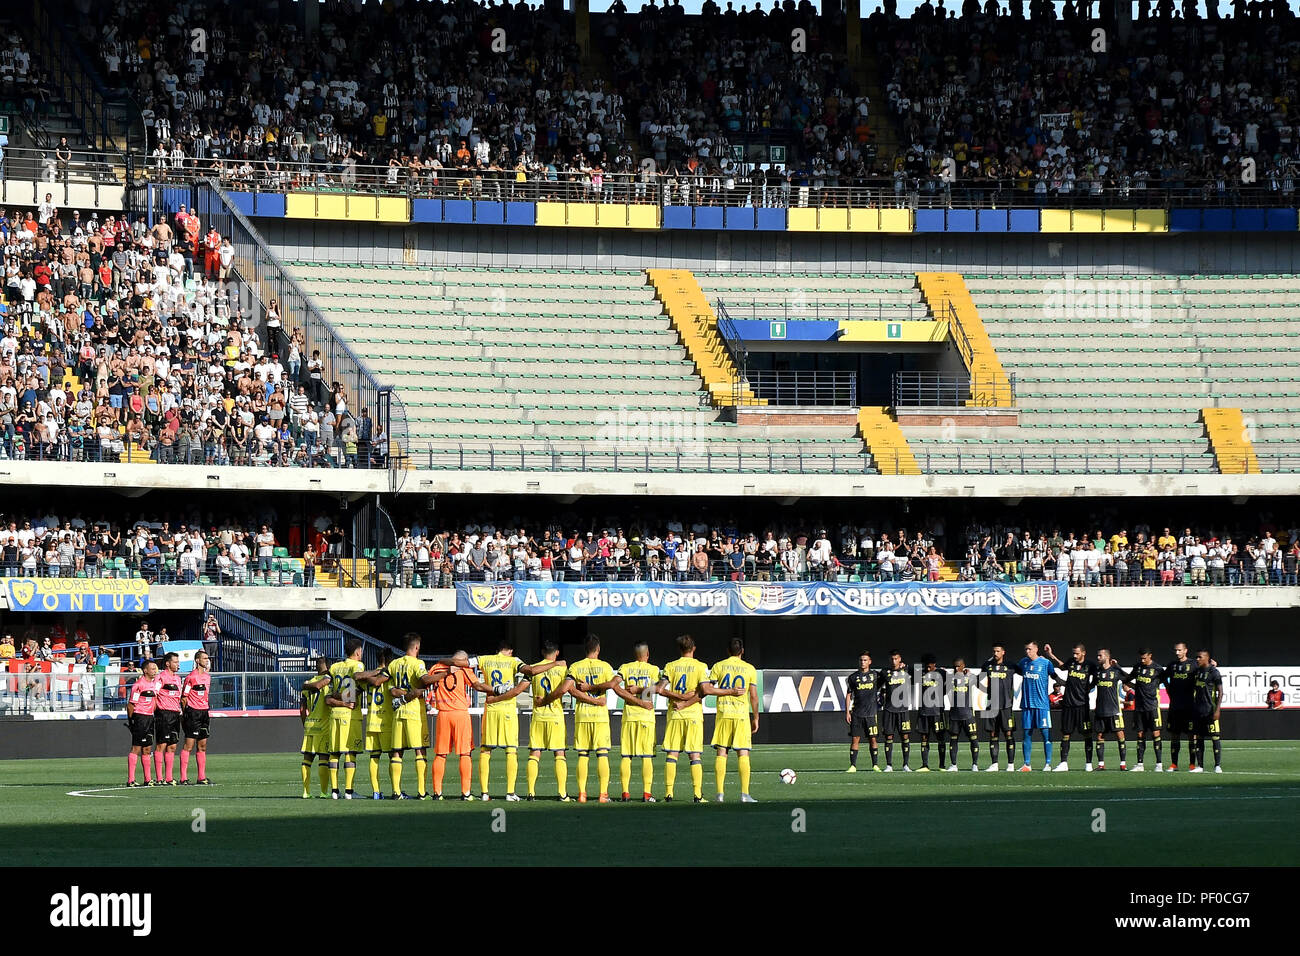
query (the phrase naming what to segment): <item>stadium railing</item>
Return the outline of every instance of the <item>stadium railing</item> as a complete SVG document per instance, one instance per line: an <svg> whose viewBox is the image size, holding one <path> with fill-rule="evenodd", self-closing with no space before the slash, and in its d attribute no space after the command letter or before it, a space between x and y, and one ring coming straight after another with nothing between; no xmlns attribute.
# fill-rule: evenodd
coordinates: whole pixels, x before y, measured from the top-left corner
<svg viewBox="0 0 1300 956"><path fill-rule="evenodd" d="M126 697L132 683L142 675L138 669L124 672L115 664L104 670L73 664L67 673L0 671L0 716L20 716L45 713L125 713ZM318 675L313 671L279 671L212 672L209 695L210 709L248 711L297 709L302 683Z"/></svg>
<svg viewBox="0 0 1300 956"><path fill-rule="evenodd" d="M404 406L392 388L380 384L364 361L357 356L315 305L310 297L217 183L208 179L197 184L195 204L201 218L229 237L236 250L234 267L251 293L259 299L263 314L271 299L276 299L280 307L285 337L301 328L305 338L303 349L304 365L316 350L325 364L324 380L327 387L333 382L341 382L347 390L350 411L356 416L364 407L372 410L376 432L386 431L388 446L383 460L390 469L404 464L407 423Z"/></svg>
<svg viewBox="0 0 1300 956"><path fill-rule="evenodd" d="M733 383L732 403L738 405L849 407L857 406L857 373L850 371L785 370L750 370L742 373Z"/></svg>
<svg viewBox="0 0 1300 956"><path fill-rule="evenodd" d="M906 305L906 316L902 316L902 307L880 301L875 303L835 302L818 300L808 301L809 296L797 296L780 301L732 300L719 301L718 305L724 305L732 320L787 321L813 320L836 321L930 321L933 317L924 304L919 303ZM818 295L814 290L811 297Z"/></svg>
<svg viewBox="0 0 1300 956"><path fill-rule="evenodd" d="M970 209L1239 207L1295 208L1296 192L1275 188L1265 180L1251 184L1182 178L1167 182L1111 183L1095 187L1080 185L1075 191L1035 193L1032 182L1009 179L941 181L938 177L917 178L865 177L844 183L837 177L798 173L789 178L711 173L604 173L597 187L588 173L563 169L550 176L533 170L520 177L515 170L444 167L440 169L316 162L186 158L181 162L136 156L133 163L138 178L157 184L190 184L209 179L232 191L278 193L298 191L352 193L420 198L512 201L788 208L823 208Z"/></svg>
<svg viewBox="0 0 1300 956"><path fill-rule="evenodd" d="M980 395L985 404L1001 408L1012 408L1015 404L1015 375L1011 374L1006 382L978 375L932 371L898 371L893 374L891 384L892 406L896 408L907 407L968 407L973 395Z"/></svg>

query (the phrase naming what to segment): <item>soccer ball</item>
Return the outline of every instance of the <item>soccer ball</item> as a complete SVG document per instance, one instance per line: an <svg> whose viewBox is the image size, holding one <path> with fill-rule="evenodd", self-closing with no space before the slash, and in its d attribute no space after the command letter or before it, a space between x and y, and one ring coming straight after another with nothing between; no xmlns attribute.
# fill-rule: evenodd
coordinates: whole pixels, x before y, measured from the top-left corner
<svg viewBox="0 0 1300 956"><path fill-rule="evenodd" d="M780 771L780 778L783 783L788 784L795 784L797 777L796 773L791 769L787 768Z"/></svg>

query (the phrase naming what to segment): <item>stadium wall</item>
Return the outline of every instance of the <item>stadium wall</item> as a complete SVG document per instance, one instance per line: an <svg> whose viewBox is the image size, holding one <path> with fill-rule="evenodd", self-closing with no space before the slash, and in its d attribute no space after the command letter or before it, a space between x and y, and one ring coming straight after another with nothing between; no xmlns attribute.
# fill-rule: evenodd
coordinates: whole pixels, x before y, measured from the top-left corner
<svg viewBox="0 0 1300 956"><path fill-rule="evenodd" d="M130 742L122 719L13 721L0 721L0 760L89 757L123 757ZM286 766L291 765L302 741L302 726L297 717L214 717L210 750L215 779L223 754L285 753ZM843 712L763 714L755 744L841 743L846 740ZM1262 711L1223 711L1221 720L1226 749L1230 752L1232 740L1280 740L1300 737L1300 710ZM713 715L705 715L705 741L711 740ZM614 714L611 720L613 739L618 740L620 715ZM528 716L520 715L521 739L527 740ZM478 716L473 716L474 738L479 739ZM569 719L568 739L572 740L572 723Z"/></svg>
<svg viewBox="0 0 1300 956"><path fill-rule="evenodd" d="M1118 275L1149 272L1251 274L1300 272L1300 233L1178 232L1163 234L998 234L994 233L860 234L754 233L675 231L651 232L500 227L492 229L461 225L410 225L400 228L365 223L259 219L257 225L280 258L319 260L329 248L343 261L449 267L571 268L600 269L689 268L700 271L816 272L886 272L915 271L1109 273Z"/></svg>

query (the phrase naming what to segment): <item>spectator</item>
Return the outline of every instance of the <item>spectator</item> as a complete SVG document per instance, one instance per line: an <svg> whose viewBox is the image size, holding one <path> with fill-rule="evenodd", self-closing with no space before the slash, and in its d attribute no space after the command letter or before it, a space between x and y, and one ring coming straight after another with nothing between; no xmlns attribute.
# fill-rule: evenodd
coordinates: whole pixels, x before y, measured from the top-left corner
<svg viewBox="0 0 1300 956"><path fill-rule="evenodd" d="M1281 689L1277 680L1270 681L1270 689L1266 694L1266 710L1281 710L1285 705L1285 694Z"/></svg>

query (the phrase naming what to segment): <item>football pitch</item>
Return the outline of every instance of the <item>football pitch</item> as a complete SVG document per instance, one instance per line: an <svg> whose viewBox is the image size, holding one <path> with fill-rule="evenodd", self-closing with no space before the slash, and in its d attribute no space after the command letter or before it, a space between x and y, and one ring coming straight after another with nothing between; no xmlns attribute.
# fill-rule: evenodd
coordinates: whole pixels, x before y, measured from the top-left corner
<svg viewBox="0 0 1300 956"><path fill-rule="evenodd" d="M356 801L303 800L297 754L223 755L215 745L208 769L217 786L126 790L124 757L0 761L0 841L5 865L147 866L152 865L504 865L539 862L527 848L549 845L547 864L690 864L697 848L707 848L710 857L754 865L1098 865L1191 866L1291 864L1300 853L1295 811L1300 800L1300 744L1289 742L1224 742L1224 774L1154 774L1150 750L1145 774L1119 773L1115 744L1107 744L1108 771L1082 773L1082 747L1075 743L1070 773L845 773L848 749L842 745L757 747L751 789L759 804L740 805L734 755L730 761L726 804L714 804L713 758L704 757L704 805L692 804L689 768L682 762L673 804L663 803L663 758L655 760L655 804L559 804L550 756L543 757L536 802L505 803L503 755L492 759L493 802L371 801L366 757L358 764ZM414 793L414 763L408 758L404 786ZM458 790L455 762L449 765L446 790ZM793 786L778 779L786 766L799 774ZM569 791L576 795L574 756L569 757ZM613 754L611 790L618 789L618 759ZM521 754L518 790L525 791L525 761ZM639 761L634 761L633 791L640 793ZM958 765L968 767L969 750L962 745ZM912 747L912 766L919 766L919 747ZM386 758L380 780L388 787ZM594 760L589 787L597 786Z"/></svg>

